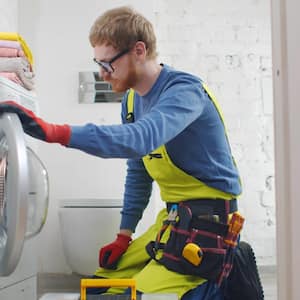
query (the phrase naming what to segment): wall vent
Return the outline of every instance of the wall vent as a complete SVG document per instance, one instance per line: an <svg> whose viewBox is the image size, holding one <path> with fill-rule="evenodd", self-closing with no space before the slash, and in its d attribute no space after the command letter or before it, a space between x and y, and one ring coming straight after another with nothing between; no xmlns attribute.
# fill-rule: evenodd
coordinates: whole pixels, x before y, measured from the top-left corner
<svg viewBox="0 0 300 300"><path fill-rule="evenodd" d="M121 102L124 93L117 93L113 91L110 84L106 82L100 77L98 72L89 71L91 72L79 72L79 103L92 103L115 102Z"/></svg>

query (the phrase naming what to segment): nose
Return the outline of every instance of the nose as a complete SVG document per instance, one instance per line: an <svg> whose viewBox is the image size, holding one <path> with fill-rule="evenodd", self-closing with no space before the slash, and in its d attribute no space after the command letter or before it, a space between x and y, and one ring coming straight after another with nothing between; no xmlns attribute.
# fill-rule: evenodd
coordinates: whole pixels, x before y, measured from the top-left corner
<svg viewBox="0 0 300 300"><path fill-rule="evenodd" d="M103 78L107 72L100 66L99 69L99 76Z"/></svg>
<svg viewBox="0 0 300 300"><path fill-rule="evenodd" d="M111 76L109 72L106 71L101 67L100 66L99 75L104 81L108 81L108 80L110 77Z"/></svg>

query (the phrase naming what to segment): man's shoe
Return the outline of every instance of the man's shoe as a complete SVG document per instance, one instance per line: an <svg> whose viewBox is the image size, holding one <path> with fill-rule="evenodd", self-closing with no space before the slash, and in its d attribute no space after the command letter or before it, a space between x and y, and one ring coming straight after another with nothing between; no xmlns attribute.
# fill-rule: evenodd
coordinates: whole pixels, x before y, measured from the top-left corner
<svg viewBox="0 0 300 300"><path fill-rule="evenodd" d="M233 267L228 277L225 281L222 287L224 292L224 300L264 300L264 293L257 267L255 255L252 248L247 242L241 241L237 247L234 256L233 263Z"/></svg>

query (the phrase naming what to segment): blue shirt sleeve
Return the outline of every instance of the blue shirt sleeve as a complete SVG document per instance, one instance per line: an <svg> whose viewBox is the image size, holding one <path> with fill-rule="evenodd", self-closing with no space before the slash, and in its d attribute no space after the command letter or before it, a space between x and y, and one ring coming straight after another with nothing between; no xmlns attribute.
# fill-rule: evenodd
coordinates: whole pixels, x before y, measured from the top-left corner
<svg viewBox="0 0 300 300"><path fill-rule="evenodd" d="M125 187L123 208L121 212L122 217L120 227L120 229L129 229L134 232L137 225L143 214L144 210L148 204L151 195L152 189L152 179L147 172L141 159L129 159L127 162L128 169L125 183Z"/></svg>
<svg viewBox="0 0 300 300"><path fill-rule="evenodd" d="M125 183L124 200L120 228L134 231L149 201L152 190L152 179L147 172L141 158L155 149L171 140L175 137L199 117L203 111L204 105L203 101L204 97L199 82L192 82L184 78L176 80L163 90L157 86L153 88L151 93L143 97L138 97L137 101L140 109L140 118L136 119L134 123L126 123L118 125L104 125L88 124L81 126L71 126L71 138L68 147L79 149L90 154L105 158L127 158L127 174ZM122 119L125 123L124 115L126 111L125 101L123 100ZM146 106L151 103L149 107Z"/></svg>
<svg viewBox="0 0 300 300"><path fill-rule="evenodd" d="M173 86L159 96L159 102L152 106L150 110L146 113L138 120L133 123L117 125L105 125L87 124L83 126L71 126L71 137L68 147L79 149L90 154L105 158L140 158L144 156L174 138L195 120L202 113L204 105L201 100L204 98L199 84L182 83ZM140 101L151 101L145 97Z"/></svg>
<svg viewBox="0 0 300 300"><path fill-rule="evenodd" d="M127 159L127 173L125 183L125 187L123 204L123 208L121 212L121 220L120 229L129 229L134 232L139 221L142 217L143 213L149 202L150 197L152 192L152 184L153 180L149 175L144 166L142 159L138 158L139 159ZM122 102L121 118L123 124L126 124L128 94L126 94Z"/></svg>

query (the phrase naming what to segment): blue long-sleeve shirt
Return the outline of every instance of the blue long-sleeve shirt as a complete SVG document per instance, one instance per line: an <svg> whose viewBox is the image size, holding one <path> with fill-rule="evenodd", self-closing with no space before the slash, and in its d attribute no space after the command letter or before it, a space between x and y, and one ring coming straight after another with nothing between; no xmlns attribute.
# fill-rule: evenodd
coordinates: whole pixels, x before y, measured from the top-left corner
<svg viewBox="0 0 300 300"><path fill-rule="evenodd" d="M141 158L164 144L169 155L175 165L185 172L210 186L231 194L238 195L241 191L238 172L232 158L229 144L226 138L224 127L215 106L203 88L200 79L190 74L175 70L165 64L157 80L149 92L145 96L140 96L135 92L134 109L135 123L126 123L127 106L125 96L122 103L122 125L103 125L88 124L84 126L72 126L71 138L69 147L80 149L91 154L106 158L127 158L127 172L124 196L124 204L122 212L121 228L134 230L143 213L151 195L152 179L147 172Z"/></svg>

